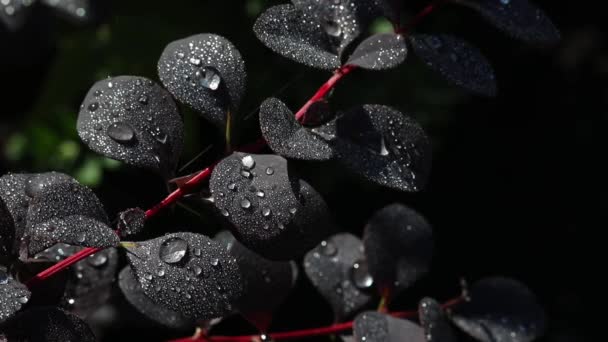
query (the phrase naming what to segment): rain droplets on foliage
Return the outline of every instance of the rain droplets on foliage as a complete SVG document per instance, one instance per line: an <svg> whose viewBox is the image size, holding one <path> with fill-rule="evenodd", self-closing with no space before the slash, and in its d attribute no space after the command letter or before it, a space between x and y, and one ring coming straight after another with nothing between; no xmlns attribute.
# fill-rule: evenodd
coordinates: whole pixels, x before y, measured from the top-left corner
<svg viewBox="0 0 608 342"><path fill-rule="evenodd" d="M358 315L355 319L353 326L353 333L355 337L355 341L370 342L426 342L424 331L421 327L410 321L393 317L383 313L371 311L367 311Z"/></svg>
<svg viewBox="0 0 608 342"><path fill-rule="evenodd" d="M118 246L119 238L108 225L109 221L101 203L92 191L86 187L77 183L58 183L45 188L40 194L31 201L27 214L27 231L23 243L29 255L33 255L60 242L78 246L95 247L107 247Z"/></svg>
<svg viewBox="0 0 608 342"><path fill-rule="evenodd" d="M213 34L199 34L175 41L166 46L158 62L158 74L163 84L176 99L190 106L208 120L223 129L227 119L227 112L237 110L244 92L246 80L245 64L238 50L226 38Z"/></svg>
<svg viewBox="0 0 608 342"><path fill-rule="evenodd" d="M354 65L365 69L376 70L381 70L394 68L401 64L405 59L407 55L407 46L404 38L400 35L389 33L384 33L371 36L358 45L346 63L348 65Z"/></svg>
<svg viewBox="0 0 608 342"><path fill-rule="evenodd" d="M422 34L418 35L413 35L409 38L414 52L428 67L438 72L449 81L470 91L487 96L495 96L497 89L495 77L493 69L490 64L478 49L461 39L450 35L431 35Z"/></svg>
<svg viewBox="0 0 608 342"><path fill-rule="evenodd" d="M363 250L363 245L360 239L348 233L339 233L323 241L316 247L307 253L304 259L304 269L306 274L316 288L332 307L336 321L341 321L368 305L373 297L374 280L368 271L367 262Z"/></svg>
<svg viewBox="0 0 608 342"><path fill-rule="evenodd" d="M183 122L176 105L168 92L149 79L133 76L120 76L99 81L92 86L84 100L79 113L77 127L79 136L92 150L105 156L135 166L153 170L168 178L172 177L179 160L183 143Z"/></svg>
<svg viewBox="0 0 608 342"><path fill-rule="evenodd" d="M503 341L520 342L529 342L541 336L545 329L545 315L534 294L524 285L512 279L498 277L481 279L470 288L470 300L454 307L452 319L456 326L468 334L483 342Z"/></svg>
<svg viewBox="0 0 608 342"><path fill-rule="evenodd" d="M30 198L26 194L25 189L27 180L33 175L29 174L7 174L0 177L0 196L6 205L6 207L12 218L14 226L14 233L13 238L15 242L20 240L25 231L27 209L29 205ZM12 237L4 236L5 243L9 242ZM10 233L10 228L6 231Z"/></svg>
<svg viewBox="0 0 608 342"><path fill-rule="evenodd" d="M429 297L421 299L419 306L419 321L424 330L425 334L426 340L430 342L455 342L457 341L453 330L449 320L441 305L435 300Z"/></svg>
<svg viewBox="0 0 608 342"><path fill-rule="evenodd" d="M377 211L369 221L364 230L363 241L370 271L380 290L386 289L398 292L407 288L427 272L430 266L433 249L432 230L427 221L419 214L413 210L400 204L394 204Z"/></svg>
<svg viewBox="0 0 608 342"><path fill-rule="evenodd" d="M137 279L146 295L155 303L190 318L199 319L209 319L223 316L233 312L235 301L241 296L242 284L238 266L235 259L226 251L224 247L203 235L191 233L174 233L150 240L139 242L135 242L133 247L128 247L127 257Z"/></svg>
<svg viewBox="0 0 608 342"><path fill-rule="evenodd" d="M538 7L527 0L454 0L457 2L474 9L480 13L485 19L499 29L516 38L530 43L551 44L557 43L560 39L560 33L544 12Z"/></svg>
<svg viewBox="0 0 608 342"><path fill-rule="evenodd" d="M95 342L95 337L90 329L85 322L76 316L58 308L48 307L37 307L22 312L4 323L0 324L0 329L8 341L34 341L57 342L75 341L88 342Z"/></svg>
<svg viewBox="0 0 608 342"><path fill-rule="evenodd" d="M214 203L221 215L232 224L231 228L236 238L246 246L262 256L274 260L290 260L302 255L316 244L325 236L331 233L331 225L329 212L323 199L308 183L297 178L289 168L286 160L279 156L246 154L237 152L224 159L215 167L210 180L210 189L214 197Z"/></svg>
<svg viewBox="0 0 608 342"><path fill-rule="evenodd" d="M0 323L12 316L26 304L28 303L31 294L27 287L14 279L6 270L3 266L0 266ZM2 332L2 325L0 325L0 332Z"/></svg>

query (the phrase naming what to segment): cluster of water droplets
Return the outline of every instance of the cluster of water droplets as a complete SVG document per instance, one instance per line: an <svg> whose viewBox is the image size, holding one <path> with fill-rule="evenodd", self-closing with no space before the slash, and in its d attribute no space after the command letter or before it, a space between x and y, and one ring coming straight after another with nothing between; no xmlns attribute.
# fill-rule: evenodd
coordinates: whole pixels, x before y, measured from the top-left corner
<svg viewBox="0 0 608 342"><path fill-rule="evenodd" d="M211 63L212 61L210 57L198 56L195 55L197 50L195 49L194 44L190 43L189 45L190 51L186 53L180 51L174 52L177 59L188 63L194 67L194 77L192 74L188 73L183 74L183 78L188 81L190 81L190 86L195 87L199 86L214 91L218 89L221 83L222 79L219 73L219 71L212 66L205 66L203 62ZM191 55L193 57L187 57L187 55Z"/></svg>
<svg viewBox="0 0 608 342"><path fill-rule="evenodd" d="M11 316L24 305L27 304L30 298L30 294L26 287L13 279L12 276L7 273L7 271L0 267L0 322Z"/></svg>

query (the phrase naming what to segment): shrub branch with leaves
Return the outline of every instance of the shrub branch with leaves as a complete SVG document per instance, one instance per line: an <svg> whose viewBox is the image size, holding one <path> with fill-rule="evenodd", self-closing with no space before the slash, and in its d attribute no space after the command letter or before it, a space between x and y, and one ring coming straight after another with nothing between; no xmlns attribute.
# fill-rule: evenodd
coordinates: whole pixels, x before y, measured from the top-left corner
<svg viewBox="0 0 608 342"><path fill-rule="evenodd" d="M260 41L274 52L309 67L333 71L332 75L295 114L278 98L269 98L260 105L259 118L263 139L238 149L231 146L231 127L238 122L239 104L245 90L246 74L242 55L226 38L212 34L200 34L172 42L165 48L158 62L159 83L139 76L117 76L96 82L85 97L78 116L77 131L83 142L98 154L158 173L166 183L179 185L164 200L146 211L136 208L121 212L114 231L101 203L93 192L67 175L54 172L34 174L7 174L0 178L0 340L95 340L82 318L108 299L117 273L118 284L128 302L154 322L176 329L197 328L194 336L176 340L228 342L289 339L344 333L343 340L374 341L456 341L463 333L481 341L532 341L544 332L545 316L533 294L518 281L498 277L482 279L442 305L432 298L423 298L417 311L389 312L390 302L428 272L433 250L432 227L422 215L401 204L392 204L376 212L365 227L362 238L340 231L320 193L301 177L291 159L319 163L331 161L362 181L398 191L415 192L425 187L430 171L431 145L422 127L412 118L391 107L375 104L355 105L350 109L334 112L330 108L331 92L345 76L359 69L382 70L395 68L405 61L409 50L453 84L488 97L496 93L495 77L491 66L477 49L459 38L445 34L420 34L412 32L423 19L438 9L453 3L470 7L506 34L530 43L554 44L560 35L544 13L526 0L439 0L430 4L405 24L400 0L296 0L269 8L257 19L253 30ZM325 327L277 333L268 332L273 314L298 281L298 259L302 258L304 273L333 309L335 323ZM224 132L227 155L216 163L189 176L175 177L184 137L183 121L175 100L187 105ZM143 241L136 239L145 228L145 222L193 193L211 203L205 212L229 228L212 238L186 230ZM261 334L238 336L214 336L212 328L220 319L237 312L256 327ZM363 36L371 22L380 17L390 18L395 32ZM119 272L119 253L125 253L128 264ZM378 303L378 311L368 311L372 303Z"/></svg>

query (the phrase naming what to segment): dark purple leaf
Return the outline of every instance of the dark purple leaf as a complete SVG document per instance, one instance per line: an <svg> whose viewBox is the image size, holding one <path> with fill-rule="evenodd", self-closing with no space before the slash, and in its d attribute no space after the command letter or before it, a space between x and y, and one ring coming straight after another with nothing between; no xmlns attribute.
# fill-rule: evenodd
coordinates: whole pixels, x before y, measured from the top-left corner
<svg viewBox="0 0 608 342"><path fill-rule="evenodd" d="M227 119L227 113L230 111L234 112L239 105L245 89L246 78L245 65L240 53L233 44L223 37L212 34L199 34L172 42L166 46L158 62L158 74L163 84L174 96L178 100L190 106L211 122L223 129Z"/></svg>
<svg viewBox="0 0 608 342"><path fill-rule="evenodd" d="M327 239L306 254L304 258L304 269L306 274L316 288L332 307L336 322L341 321L360 310L368 304L372 298L374 281L367 269L367 264L363 250L363 245L360 239L348 233L339 233Z"/></svg>
<svg viewBox="0 0 608 342"><path fill-rule="evenodd" d="M449 320L446 314L440 304L432 298L424 298L419 305L419 321L424 330L426 339L427 342L456 342L457 340Z"/></svg>
<svg viewBox="0 0 608 342"><path fill-rule="evenodd" d="M125 266L119 275L118 284L127 301L146 317L162 325L176 329L183 329L194 325L193 320L186 318L180 314L154 302L145 294L140 284L136 279L130 266Z"/></svg>
<svg viewBox="0 0 608 342"><path fill-rule="evenodd" d="M411 118L390 107L378 105L365 105L350 110L337 118L336 125L336 138L335 147L338 154L337 160L352 172L371 182L387 187L404 191L419 191L425 184L429 174L431 161L430 154L430 143L420 125Z"/></svg>
<svg viewBox="0 0 608 342"><path fill-rule="evenodd" d="M118 246L119 238L108 225L109 221L101 203L92 191L86 187L77 183L60 183L49 186L31 201L27 214L27 229L23 242L27 247L28 255L33 255L60 242L66 243L71 245L89 247L107 247Z"/></svg>
<svg viewBox="0 0 608 342"><path fill-rule="evenodd" d="M37 307L20 313L0 326L0 330L4 336L8 341L34 341L57 342L75 341L84 342L95 342L95 337L90 329L85 322L76 316L58 308L50 307Z"/></svg>
<svg viewBox="0 0 608 342"><path fill-rule="evenodd" d="M150 240L133 243L133 247L128 247L127 257L137 279L146 295L155 303L186 317L203 320L224 316L232 312L235 304L242 292L242 282L237 262L221 245L203 235L191 233L174 233Z"/></svg>
<svg viewBox="0 0 608 342"><path fill-rule="evenodd" d="M331 37L324 33L314 17L300 11L291 5L280 5L271 7L261 14L254 26L254 31L258 39L265 45L276 53L302 64L315 68L327 70L334 70L339 68L341 64L336 45L332 44Z"/></svg>
<svg viewBox="0 0 608 342"><path fill-rule="evenodd" d="M356 341L373 342L424 342L426 341L423 329L419 326L408 320L400 319L379 312L367 311L358 315L355 320L353 326L353 332Z"/></svg>
<svg viewBox="0 0 608 342"><path fill-rule="evenodd" d="M315 160L320 161L333 159L334 152L330 142L336 137L332 131L332 124L328 124L318 127L312 128L304 127L295 119L294 115L284 103L279 100L274 98L269 98L261 106L259 115L260 119L260 127L263 135L270 148L276 153L287 158L305 160Z"/></svg>
<svg viewBox="0 0 608 342"><path fill-rule="evenodd" d="M220 162L213 171L210 182L210 189L213 195L215 205L221 215L231 223L233 232L239 241L260 255L273 260L290 260L302 255L318 243L324 237L331 233L330 216L324 200L307 182L298 179L289 171L287 162L284 158L274 155L256 155L240 153L235 153Z"/></svg>
<svg viewBox="0 0 608 342"><path fill-rule="evenodd" d="M414 53L430 68L438 72L449 81L472 92L487 96L496 96L496 82L493 68L487 60L478 49L461 39L450 35L421 35L410 35L410 40Z"/></svg>
<svg viewBox="0 0 608 342"><path fill-rule="evenodd" d="M27 287L16 280L8 273L4 267L0 265L0 322L2 322L13 316L18 311L29 301L31 294ZM0 326L0 331L3 331L2 326Z"/></svg>
<svg viewBox="0 0 608 342"><path fill-rule="evenodd" d="M369 37L359 44L346 63L348 65L354 65L365 69L376 70L381 70L394 68L401 64L405 59L407 55L407 46L404 38L400 35L389 33L382 33Z"/></svg>
<svg viewBox="0 0 608 342"><path fill-rule="evenodd" d="M107 157L119 160L131 165L153 170L168 178L172 177L178 162L183 143L183 122L176 105L170 95L161 87L149 79L133 76L120 76L97 82L92 86L84 100L79 113L77 125L79 136L92 150Z"/></svg>
<svg viewBox="0 0 608 342"><path fill-rule="evenodd" d="M472 286L469 293L471 300L463 303L453 308L452 321L463 331L480 341L487 342L501 341L508 342L530 342L541 336L545 330L546 321L544 311L538 303L534 294L524 285L517 281L506 278L497 277L482 279Z"/></svg>
<svg viewBox="0 0 608 342"><path fill-rule="evenodd" d="M425 219L419 214L413 210L400 204L392 204L376 212L365 227L363 241L370 271L380 290L391 289L393 294L409 287L429 270L433 250L432 229Z"/></svg>
<svg viewBox="0 0 608 342"><path fill-rule="evenodd" d="M503 31L517 39L532 43L549 44L556 44L560 39L560 33L545 13L535 5L526 0L454 0L455 2L460 3L477 11L489 22L499 29Z"/></svg>

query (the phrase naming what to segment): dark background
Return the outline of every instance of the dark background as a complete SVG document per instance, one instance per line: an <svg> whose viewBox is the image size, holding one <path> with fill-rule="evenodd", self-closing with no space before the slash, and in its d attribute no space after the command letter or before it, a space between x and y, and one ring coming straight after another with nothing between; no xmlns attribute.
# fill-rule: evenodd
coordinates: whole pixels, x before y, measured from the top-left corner
<svg viewBox="0 0 608 342"><path fill-rule="evenodd" d="M608 55L600 1L538 1L562 32L563 42L555 48L540 48L514 41L491 27L469 10L449 5L433 15L417 29L421 32L451 32L479 46L495 67L500 91L494 100L472 96L446 83L412 57L396 71L378 73L356 72L335 90L334 108L345 108L365 102L392 105L417 118L433 138L434 162L429 186L419 194L407 195L361 184L325 166L301 164L305 174L324 193L342 229L360 232L372 212L393 201L405 202L423 213L434 226L437 248L431 275L395 302L395 309L413 308L420 297L428 294L442 300L459 293L458 279L463 276L470 280L489 275L505 275L523 281L538 295L550 318L549 332L542 341L587 341L589 301L584 295L600 269L596 264L600 253L593 247L603 226L607 203L604 162L608 68ZM88 152L78 139L75 129L76 112L88 88L97 80L112 75L141 75L156 79L156 60L167 43L196 33L211 32L227 36L247 59L248 89L240 116L253 115L237 127L240 142L252 141L257 135L256 108L262 100L288 85L278 96L296 110L329 75L304 67L273 54L254 38L251 27L258 12L277 1L185 1L110 1L99 8L100 19L92 25L75 26L52 17L47 11L36 11L22 31L11 34L0 29L0 116L1 172L60 170L71 174L95 188L111 215L130 206L148 207L165 196L165 185L153 175L112 162ZM274 331L330 324L332 313L304 278L275 319ZM107 326L105 340L132 337L147 341L180 336L154 326L132 311L117 294L112 306L99 315ZM212 127L184 108L189 135L182 165L219 137ZM153 221L151 236L186 225L199 232L210 232L217 228L213 222L178 209ZM217 143L182 174L192 172L214 161L223 149ZM217 329L227 334L254 332L238 319L230 319ZM424 1L408 1L409 9L422 9Z"/></svg>

